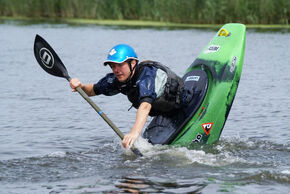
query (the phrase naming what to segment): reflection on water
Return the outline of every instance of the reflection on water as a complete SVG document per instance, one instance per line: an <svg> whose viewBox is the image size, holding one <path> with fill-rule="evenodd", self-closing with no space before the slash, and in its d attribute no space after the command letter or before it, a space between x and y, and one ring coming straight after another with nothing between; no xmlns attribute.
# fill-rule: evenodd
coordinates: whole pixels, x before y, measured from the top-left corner
<svg viewBox="0 0 290 194"><path fill-rule="evenodd" d="M131 176L133 177L123 177L116 185L116 187L120 188L122 191L132 193L181 193L179 192L186 193L197 193L201 191L207 184L205 183L201 180L164 180L161 179L159 180L155 178L145 178L137 177Z"/></svg>
<svg viewBox="0 0 290 194"><path fill-rule="evenodd" d="M148 192L148 189L151 187L152 190L153 186L150 182L140 178L139 179L137 178L123 177L121 181L120 182L116 184L116 188L117 187L121 189L125 192L135 193L144 192Z"/></svg>

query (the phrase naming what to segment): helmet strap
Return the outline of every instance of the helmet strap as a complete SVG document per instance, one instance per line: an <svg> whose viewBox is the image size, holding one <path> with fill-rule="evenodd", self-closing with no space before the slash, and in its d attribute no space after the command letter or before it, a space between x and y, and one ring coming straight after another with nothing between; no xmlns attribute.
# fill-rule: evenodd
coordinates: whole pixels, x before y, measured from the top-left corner
<svg viewBox="0 0 290 194"><path fill-rule="evenodd" d="M135 65L132 69L132 63L131 65L132 60L133 59L127 61L129 66L130 71L130 75L129 76L125 82L126 83L130 82L134 71L135 70L137 65L137 60Z"/></svg>

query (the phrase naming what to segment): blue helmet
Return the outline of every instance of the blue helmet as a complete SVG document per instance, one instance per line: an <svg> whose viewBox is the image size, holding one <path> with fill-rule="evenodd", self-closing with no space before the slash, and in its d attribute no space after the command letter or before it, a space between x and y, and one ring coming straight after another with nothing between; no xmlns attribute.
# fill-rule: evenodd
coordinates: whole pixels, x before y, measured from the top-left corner
<svg viewBox="0 0 290 194"><path fill-rule="evenodd" d="M106 65L111 62L117 63L121 63L129 59L135 59L138 63L138 58L136 53L132 47L126 44L119 44L115 46L108 52L107 59L104 63L104 65Z"/></svg>

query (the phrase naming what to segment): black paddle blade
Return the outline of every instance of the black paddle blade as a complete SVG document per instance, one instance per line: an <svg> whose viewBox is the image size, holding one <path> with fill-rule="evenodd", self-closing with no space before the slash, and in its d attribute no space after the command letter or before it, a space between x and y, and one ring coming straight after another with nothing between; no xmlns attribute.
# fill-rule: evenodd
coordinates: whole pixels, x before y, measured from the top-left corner
<svg viewBox="0 0 290 194"><path fill-rule="evenodd" d="M42 68L48 73L52 75L65 78L69 81L70 77L64 65L58 56L52 48L41 36L37 35L36 34L34 45L34 54L37 61Z"/></svg>
<svg viewBox="0 0 290 194"><path fill-rule="evenodd" d="M138 157L143 157L143 155L138 149L134 147L135 148L131 148L131 149L135 155L140 156Z"/></svg>

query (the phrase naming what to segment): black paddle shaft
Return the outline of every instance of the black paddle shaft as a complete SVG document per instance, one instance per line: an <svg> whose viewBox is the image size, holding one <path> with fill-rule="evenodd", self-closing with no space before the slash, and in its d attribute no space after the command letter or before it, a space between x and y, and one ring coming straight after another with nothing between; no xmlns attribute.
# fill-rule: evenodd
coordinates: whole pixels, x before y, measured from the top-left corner
<svg viewBox="0 0 290 194"><path fill-rule="evenodd" d="M48 73L55 76L65 78L69 81L71 80L71 79L66 68L56 53L52 48L41 36L37 35L36 34L34 45L34 54L37 61L42 68ZM122 140L124 137L123 133L119 130L116 126L107 116L89 97L80 87L77 87L76 90L92 107L108 124ZM131 150L138 156L143 156L141 152L136 148L132 145Z"/></svg>

